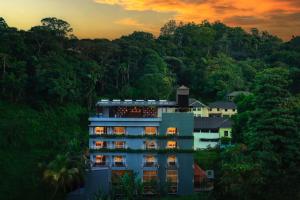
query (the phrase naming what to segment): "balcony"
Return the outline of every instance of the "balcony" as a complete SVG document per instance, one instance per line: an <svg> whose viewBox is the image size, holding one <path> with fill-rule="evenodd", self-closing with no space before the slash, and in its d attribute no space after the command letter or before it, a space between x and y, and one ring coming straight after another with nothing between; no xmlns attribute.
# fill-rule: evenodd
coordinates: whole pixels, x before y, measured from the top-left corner
<svg viewBox="0 0 300 200"><path fill-rule="evenodd" d="M142 166L145 167L158 167L158 163L156 161L154 162L148 161L150 162L145 161L147 162L144 162Z"/></svg>
<svg viewBox="0 0 300 200"><path fill-rule="evenodd" d="M144 149L149 150L153 150L157 149L157 145L156 141L145 141L144 148Z"/></svg>
<svg viewBox="0 0 300 200"><path fill-rule="evenodd" d="M167 161L166 168L178 168L179 167L178 162L176 156L177 155L170 155L172 156L168 156Z"/></svg>
<svg viewBox="0 0 300 200"><path fill-rule="evenodd" d="M176 162L167 162L166 167L167 168L179 168L179 164Z"/></svg>
<svg viewBox="0 0 300 200"><path fill-rule="evenodd" d="M122 141L115 141L116 142L113 142L115 150L116 149L126 149L126 142Z"/></svg>
<svg viewBox="0 0 300 200"><path fill-rule="evenodd" d="M166 149L177 149L178 148L177 143L177 141L167 141Z"/></svg>
<svg viewBox="0 0 300 200"><path fill-rule="evenodd" d="M110 166L109 162L94 162L92 165L92 167L97 167L95 168L100 167L100 168L103 167L110 167Z"/></svg>
<svg viewBox="0 0 300 200"><path fill-rule="evenodd" d="M114 162L112 163L112 167L127 167L126 163L124 161L122 162Z"/></svg>
<svg viewBox="0 0 300 200"><path fill-rule="evenodd" d="M92 148L95 149L108 149L108 145L107 142L103 141L94 141L93 144Z"/></svg>

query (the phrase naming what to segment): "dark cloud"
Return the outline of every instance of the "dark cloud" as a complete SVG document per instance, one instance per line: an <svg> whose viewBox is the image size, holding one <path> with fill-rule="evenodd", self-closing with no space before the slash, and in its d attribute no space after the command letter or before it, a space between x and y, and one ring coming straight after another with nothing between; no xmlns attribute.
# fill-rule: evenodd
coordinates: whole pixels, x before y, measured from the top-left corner
<svg viewBox="0 0 300 200"><path fill-rule="evenodd" d="M271 26L285 27L294 26L298 26L299 31L300 29L299 27L300 23L300 11L298 12L291 13L285 12L278 12L272 11L268 13L267 12L266 16L268 19L268 25Z"/></svg>
<svg viewBox="0 0 300 200"><path fill-rule="evenodd" d="M282 2L286 2L293 6L298 7L300 7L300 0L277 0L275 1Z"/></svg>

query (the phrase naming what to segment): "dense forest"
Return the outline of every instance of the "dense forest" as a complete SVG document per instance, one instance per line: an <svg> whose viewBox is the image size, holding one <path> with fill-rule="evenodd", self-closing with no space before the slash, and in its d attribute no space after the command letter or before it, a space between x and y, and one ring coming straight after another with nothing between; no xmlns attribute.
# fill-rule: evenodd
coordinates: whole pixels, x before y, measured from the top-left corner
<svg viewBox="0 0 300 200"><path fill-rule="evenodd" d="M234 117L234 141L236 145L221 152L217 165L219 170L216 188L210 199L300 199L300 36L293 36L290 41L283 41L278 37L254 28L248 32L239 27L229 27L220 22L184 23L168 22L162 28L158 37L146 32L136 32L113 40L103 39L79 39L74 36L71 25L61 19L53 18L42 19L40 24L26 31L9 26L4 19L0 18L0 158L0 199L63 199L67 192L82 185L82 175L87 143L87 118L93 111L94 104L98 98L163 99L174 99L176 86L185 85L190 88L192 96L204 102L224 99L227 93L237 90L251 91L253 96L242 96L237 99L239 114Z"/></svg>

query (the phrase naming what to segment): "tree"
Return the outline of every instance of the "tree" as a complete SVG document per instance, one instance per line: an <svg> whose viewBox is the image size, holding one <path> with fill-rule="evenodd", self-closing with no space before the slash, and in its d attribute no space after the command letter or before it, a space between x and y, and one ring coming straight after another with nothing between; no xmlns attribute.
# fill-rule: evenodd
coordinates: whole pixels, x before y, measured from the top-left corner
<svg viewBox="0 0 300 200"><path fill-rule="evenodd" d="M248 96L243 95L239 95L239 96L235 98L235 102L237 105L238 114L234 115L232 118L234 122L233 126L232 135L232 139L233 143L245 143L245 136L244 134L249 127L248 124L251 114L255 108L254 95L246 95Z"/></svg>
<svg viewBox="0 0 300 200"><path fill-rule="evenodd" d="M165 24L160 30L160 36L172 36L174 34L177 27L177 24L175 20L171 20Z"/></svg>
<svg viewBox="0 0 300 200"><path fill-rule="evenodd" d="M56 34L56 36L64 37L66 36L73 31L73 30L68 22L64 21L64 20L53 17L49 17L41 20L42 26L43 26L52 31Z"/></svg>
<svg viewBox="0 0 300 200"><path fill-rule="evenodd" d="M235 199L246 200L259 199L258 197L264 193L260 190L260 186L262 185L264 180L261 175L262 169L260 164L253 161L251 157L247 156L247 147L244 145L235 145L237 146L230 147L224 150L221 154L221 173L220 180L218 184L216 193L217 197L227 199Z"/></svg>
<svg viewBox="0 0 300 200"><path fill-rule="evenodd" d="M5 20L1 17L0 18L0 31L3 29L7 29L8 27L8 26Z"/></svg>
<svg viewBox="0 0 300 200"><path fill-rule="evenodd" d="M246 142L248 145L252 158L262 165L262 175L264 179L264 184L261 189L265 191L264 195L260 197L263 199L290 199L296 196L299 196L299 186L300 174L299 170L300 164L300 141L299 128L297 125L295 116L288 108L288 100L290 97L289 91L287 90L289 83L289 77L288 70L281 68L273 68L262 71L257 75L255 89L254 91L256 96L255 101L255 108L248 123L249 128L246 133Z"/></svg>
<svg viewBox="0 0 300 200"><path fill-rule="evenodd" d="M72 161L70 159L68 154L60 155L61 154L57 155L55 159L48 164L43 174L43 177L45 181L55 188L55 189L51 198L52 200L55 197L59 189L63 190L64 192L69 191L70 191L74 188L74 184L77 188L80 184L82 178L81 175L81 169L76 166L73 166Z"/></svg>
<svg viewBox="0 0 300 200"><path fill-rule="evenodd" d="M156 52L151 50L147 50L145 54L146 54L143 62L144 64L144 68L140 76L142 76L137 80L136 84L137 92L137 97L150 98L162 98L167 99L171 93L173 88L172 89L173 78L170 74L166 64L159 56Z"/></svg>
<svg viewBox="0 0 300 200"><path fill-rule="evenodd" d="M239 65L236 61L229 57L223 54L221 54L217 57L213 58L206 61L206 63L208 66L206 77L206 85L205 90L207 95L214 97L216 94L219 99L225 98L224 97L230 92L236 90L243 90L244 88L244 82L243 75L240 68L239 69Z"/></svg>

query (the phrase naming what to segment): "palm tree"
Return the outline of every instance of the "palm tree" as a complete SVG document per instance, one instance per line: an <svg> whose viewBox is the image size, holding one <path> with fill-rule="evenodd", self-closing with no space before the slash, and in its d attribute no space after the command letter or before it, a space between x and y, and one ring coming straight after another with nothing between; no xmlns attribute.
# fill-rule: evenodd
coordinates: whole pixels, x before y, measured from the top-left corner
<svg viewBox="0 0 300 200"><path fill-rule="evenodd" d="M54 186L55 189L51 199L54 199L59 189L63 190L65 192L73 188L74 185L78 186L80 184L82 175L80 167L77 167L81 165L74 165L74 162L70 159L69 154L66 154L62 155L57 155L55 159L48 164L43 174L43 178L49 185Z"/></svg>

